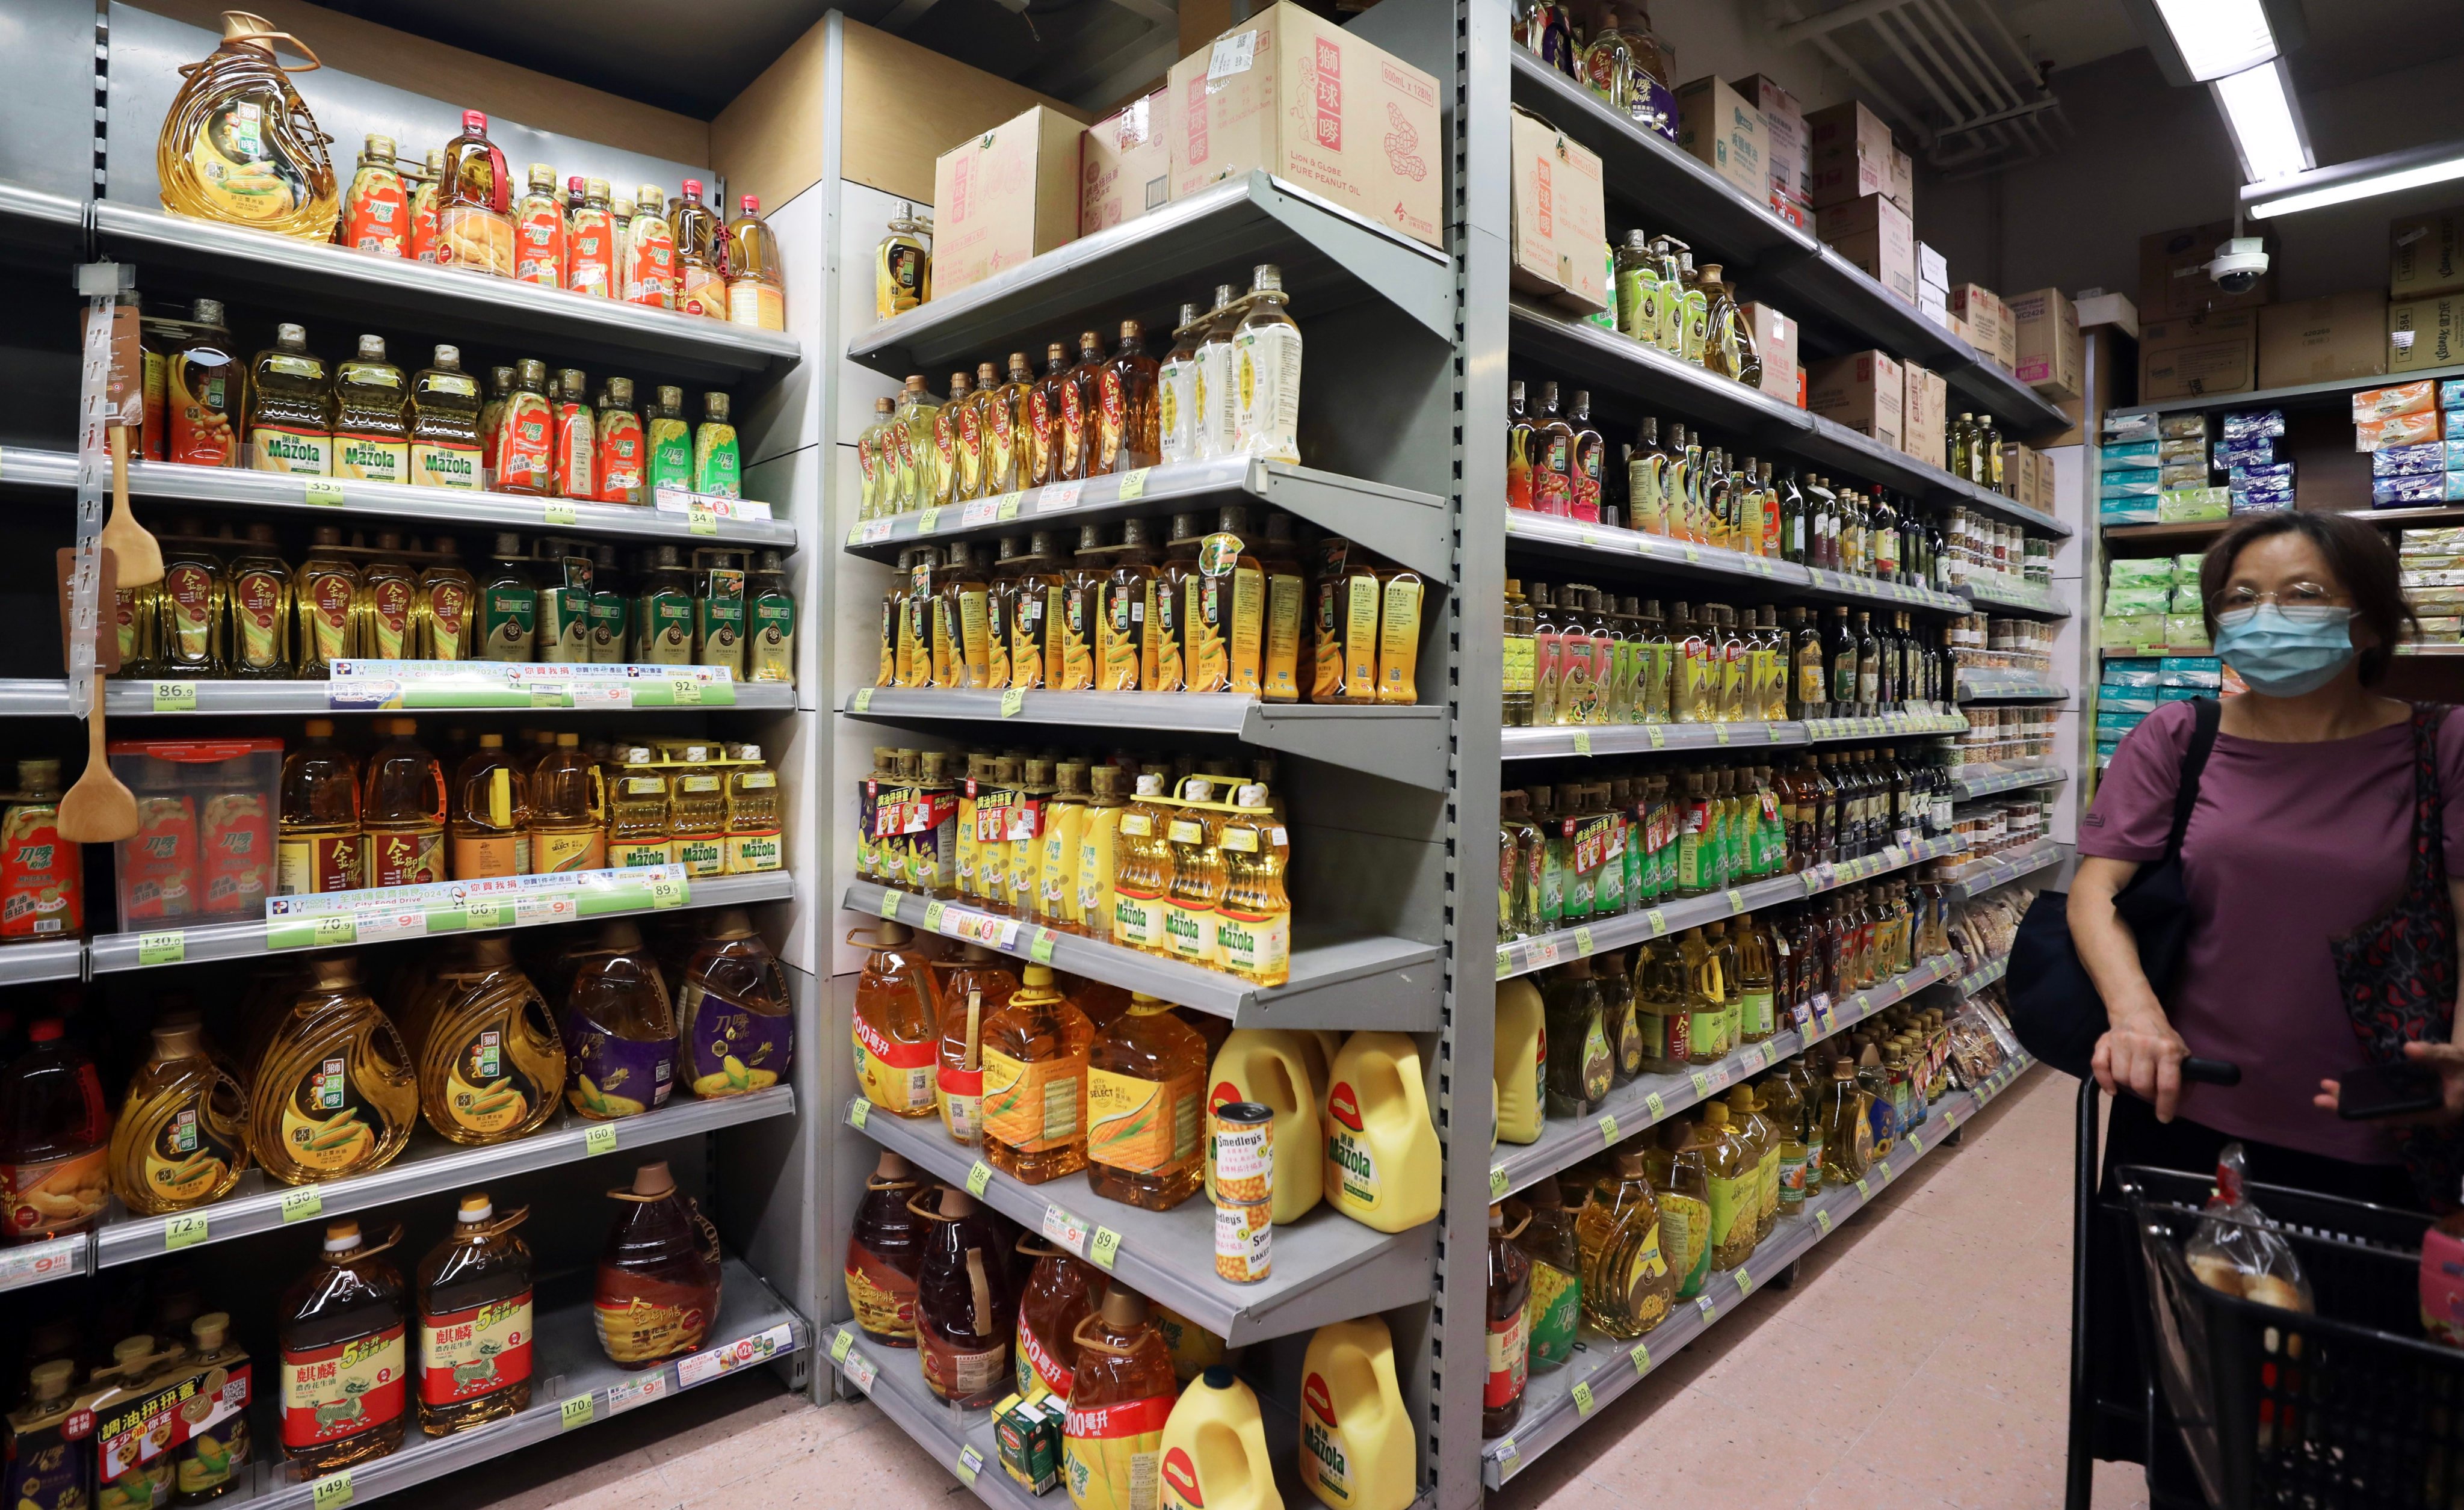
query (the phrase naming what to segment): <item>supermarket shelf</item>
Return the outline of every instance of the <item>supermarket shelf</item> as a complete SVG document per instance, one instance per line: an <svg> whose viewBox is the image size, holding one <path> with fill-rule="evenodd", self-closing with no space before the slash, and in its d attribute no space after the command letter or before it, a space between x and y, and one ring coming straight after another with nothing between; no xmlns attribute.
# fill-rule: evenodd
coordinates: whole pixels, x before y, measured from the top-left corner
<svg viewBox="0 0 2464 1510"><path fill-rule="evenodd" d="M219 1202L172 1216L131 1215L118 1202L93 1235L94 1267L100 1269L141 1261L168 1252L167 1231L174 1220L183 1221L182 1247L251 1236L314 1217L328 1217L471 1187L476 1183L561 1166L627 1149L635 1149L795 1112L794 1091L783 1084L747 1095L706 1100L681 1096L659 1109L611 1122L591 1122L564 1109L548 1128L515 1142L479 1148L462 1148L424 1128L394 1162L369 1174L294 1189L272 1181L260 1168L244 1175L238 1193ZM207 1223L202 1234L192 1229L199 1217Z"/></svg>
<svg viewBox="0 0 2464 1510"><path fill-rule="evenodd" d="M792 552L796 547L795 526L783 520L713 517L713 534L694 533L684 514L650 508L339 479L313 479L243 468L214 468L138 460L129 467L129 491L133 497L163 498L207 506L297 512L329 523L338 517L404 519L430 528L569 532L575 535L666 540L689 547L706 544L765 546ZM0 482L74 489L77 479L77 457L67 452L0 447Z"/></svg>
<svg viewBox="0 0 2464 1510"><path fill-rule="evenodd" d="M1143 469L860 522L847 536L845 549L891 564L913 545L1020 535L1031 529L1067 530L1126 516L1153 517L1189 511L1212 500L1229 502L1246 496L1288 512L1411 567L1433 581L1451 581L1452 540L1444 500L1435 495L1278 462L1241 456Z"/></svg>
<svg viewBox="0 0 2464 1510"><path fill-rule="evenodd" d="M2072 617L2072 610L2049 589L2013 584L2005 580L1988 578L1963 585L1959 590L1962 597L1978 608L2013 612L2042 619L2060 620Z"/></svg>
<svg viewBox="0 0 2464 1510"><path fill-rule="evenodd" d="M2212 644L2178 646L2155 646L2101 645L2097 648L2099 656L2102 659L2162 657L2168 656L2206 659L2214 659ZM2401 648L2395 653L2405 653Z"/></svg>
<svg viewBox="0 0 2464 1510"><path fill-rule="evenodd" d="M1676 1354L1757 1288L1780 1277L1794 1262L1992 1101L2034 1062L2022 1055L1974 1089L1950 1092L1932 1107L1927 1122L1875 1166L1875 1172L1856 1185L1831 1186L1807 1202L1803 1215L1784 1219L1746 1263L1733 1270L1712 1272L1697 1301L1677 1302L1663 1321L1636 1344L1615 1341L1586 1327L1569 1363L1556 1369L1530 1377L1522 1415L1512 1433L1482 1445L1483 1481L1496 1489L1571 1433L1588 1417Z"/></svg>
<svg viewBox="0 0 2464 1510"><path fill-rule="evenodd" d="M1055 968L1230 1019L1237 1026L1437 1032L1442 965L1440 948L1388 935L1328 940L1300 929L1293 942L1288 982L1267 989L1230 974L1172 961L1132 948L983 913L859 880L849 886L841 905L850 911L896 919L913 927L1051 964Z"/></svg>
<svg viewBox="0 0 2464 1510"><path fill-rule="evenodd" d="M868 689L849 694L842 712L885 722L980 721L1095 729L1137 729L1230 736L1253 745L1363 772L1429 790L1443 790L1447 777L1441 705L1382 706L1271 704L1227 694L1174 692L1023 691L1015 713L1003 714L1009 694L999 690Z"/></svg>
<svg viewBox="0 0 2464 1510"><path fill-rule="evenodd" d="M84 975L86 945L80 938L62 938L0 945L0 985L79 979Z"/></svg>
<svg viewBox="0 0 2464 1510"><path fill-rule="evenodd" d="M56 256L75 256L83 249L87 201L46 192L16 182L0 179L0 243Z"/></svg>
<svg viewBox="0 0 2464 1510"><path fill-rule="evenodd" d="M157 931L133 931L98 935L89 946L90 974L97 974L261 955L269 950L267 923L259 919L240 922L209 923ZM794 875L788 870L756 874L715 877L692 881L683 908L697 908L742 906L790 900L795 892ZM591 919L648 913L655 909L646 907L589 911ZM159 955L176 940L176 959L148 964L143 957L150 949ZM496 931L482 928L470 931Z"/></svg>
<svg viewBox="0 0 2464 1510"><path fill-rule="evenodd" d="M1636 398L1648 405L1745 436L1754 449L1792 453L1827 471L1837 471L1943 504L1981 510L2045 535L2067 536L2072 531L2058 520L1888 445L1580 317L1517 297L1509 303L1509 339L1518 360L1539 362L1551 375Z"/></svg>
<svg viewBox="0 0 2464 1510"><path fill-rule="evenodd" d="M1571 756L1758 748L1810 743L1804 722L1745 722L1676 724L1620 724L1583 728L1551 726L1504 729L1500 734L1501 758L1508 761Z"/></svg>
<svg viewBox="0 0 2464 1510"><path fill-rule="evenodd" d="M1972 799L2008 791L2059 783L2068 779L2068 773L2055 765L1988 765L1971 768L1960 768L1952 777L1956 799Z"/></svg>
<svg viewBox="0 0 2464 1510"><path fill-rule="evenodd" d="M1970 898L2019 878L2062 863L2062 846L2057 841L2046 839L1948 870L1937 878L1947 885L1950 896L1961 899Z"/></svg>
<svg viewBox="0 0 2464 1510"><path fill-rule="evenodd" d="M1969 610L1966 599L1911 584L1885 582L1715 546L1691 544L1653 534L1510 509L1506 519L1509 547L1594 566L1638 558L1639 566L1688 577L1766 581L1787 597L1859 602L1962 613Z"/></svg>
<svg viewBox="0 0 2464 1510"><path fill-rule="evenodd" d="M329 708L327 681L200 681L180 685L194 688L193 709L157 709L156 687L168 684L117 677L106 684L105 706L109 717L168 715L326 715L381 710ZM42 679L0 679L0 716L70 716L65 681ZM734 703L684 710L637 707L632 712L741 711L789 711L795 707L795 688L785 683L739 681L734 684ZM471 712L522 712L525 716L553 715L583 711L532 707L515 710L473 703ZM437 708L416 710L421 715L452 711Z"/></svg>
<svg viewBox="0 0 2464 1510"><path fill-rule="evenodd" d="M2212 395L2127 406L2131 412L2182 413L2274 408L2349 408L2349 396L2356 392L2413 383L2464 377L2464 364L2393 374L2361 377L2228 395Z"/></svg>
<svg viewBox="0 0 2464 1510"><path fill-rule="evenodd" d="M999 1463L990 1410L962 1411L934 1395L923 1378L915 1348L883 1347L868 1340L852 1323L840 1323L826 1331L827 1354L842 1376L867 1395L875 1408L905 1431L932 1458L950 1468L982 1503L1000 1510L1050 1510L1054 1498L1066 1501L1066 1493L1038 1497L1010 1477Z"/></svg>
<svg viewBox="0 0 2464 1510"><path fill-rule="evenodd" d="M1742 1047L1716 1063L1678 1073L1642 1076L1611 1091L1594 1114L1582 1118L1550 1117L1538 1141L1529 1145L1500 1144L1490 1176L1492 1198L1526 1187L1721 1093L1726 1088L1944 979L1956 971L1958 956L1943 953L1836 1004L1822 1000L1793 1027L1783 1027L1771 1040Z"/></svg>
<svg viewBox="0 0 2464 1510"><path fill-rule="evenodd" d="M1953 734L1967 731L1968 721L1962 714L1900 712L1872 717L1808 720L1805 725L1810 742L1816 744L1872 739Z"/></svg>
<svg viewBox="0 0 2464 1510"><path fill-rule="evenodd" d="M1952 990L1963 998L1974 996L1988 986L2004 978L2009 967L2010 958L2007 954L1992 959L1961 976L1952 985Z"/></svg>
<svg viewBox="0 0 2464 1510"><path fill-rule="evenodd" d="M538 1283L531 1407L485 1429L436 1438L407 1432L400 1451L314 1482L293 1483L266 1472L261 1491L227 1501L245 1510L311 1510L319 1505L358 1504L548 1440L583 1421L596 1422L743 1368L803 1351L812 1346L813 1326L776 1294L754 1269L736 1258L724 1259L719 1311L707 1331L708 1349L646 1369L625 1369L607 1359L597 1339L590 1297L591 1270L541 1279ZM604 1445L611 1457L625 1449L621 1433Z"/></svg>
<svg viewBox="0 0 2464 1510"><path fill-rule="evenodd" d="M2197 521L2101 526L2101 538L2108 548L2143 545L2168 548L2178 545L2203 544L2219 536L2235 521L2228 519Z"/></svg>
<svg viewBox="0 0 2464 1510"><path fill-rule="evenodd" d="M1956 697L1960 701L2038 699L2063 700L2070 696L2070 690L2043 678L2016 672L1979 671L1964 668L1957 672Z"/></svg>
<svg viewBox="0 0 2464 1510"><path fill-rule="evenodd" d="M1145 318L1151 351L1163 352L1178 301L1192 291L1229 281L1245 290L1256 263L1276 262L1296 309L1317 312L1365 296L1384 298L1432 337L1453 339L1454 268L1450 256L1262 171L1254 171L1034 257L1030 261L876 324L848 342L847 358L894 377L979 360L988 353L1095 327L1127 316Z"/></svg>
<svg viewBox="0 0 2464 1510"><path fill-rule="evenodd" d="M2446 643L2440 644L2402 645L2395 648L2392 653L2401 657L2448 657L2464 656L2464 644Z"/></svg>
<svg viewBox="0 0 2464 1510"><path fill-rule="evenodd" d="M93 1247L91 1234L79 1233L41 1242L0 1249L0 1293L66 1279L93 1272Z"/></svg>
<svg viewBox="0 0 2464 1510"><path fill-rule="evenodd" d="M1221 1280L1213 1267L1215 1207L1200 1194L1167 1212L1153 1212L1102 1197L1091 1191L1085 1172L1032 1186L979 1163L981 1149L951 1139L937 1117L907 1119L883 1112L858 1098L846 1109L845 1120L879 1144L953 1186L981 1185L981 1198L1015 1220L1084 1258L1102 1251L1097 1234L1110 1230L1114 1240L1108 1270L1132 1287L1237 1346L1380 1311L1428 1287L1436 1233L1434 1222L1396 1236L1376 1231L1326 1205L1274 1230L1271 1273L1252 1285Z"/></svg>
<svg viewBox="0 0 2464 1510"><path fill-rule="evenodd" d="M218 287L245 289L284 306L346 310L365 319L396 316L412 327L519 347L549 341L559 362L587 365L620 362L645 366L664 377L722 383L781 371L801 360L801 343L791 335L633 305L464 270L369 255L334 247L168 213L113 200L98 200L91 208L99 246L148 269L170 266L210 274Z"/></svg>
<svg viewBox="0 0 2464 1510"><path fill-rule="evenodd" d="M1497 979L1525 974L1571 959L1618 948L1765 908L1772 907L1960 851L1962 843L1951 836L1889 846L1878 854L1751 883L1721 892L1668 902L1660 907L1624 913L1579 928L1568 929L1498 946Z"/></svg>

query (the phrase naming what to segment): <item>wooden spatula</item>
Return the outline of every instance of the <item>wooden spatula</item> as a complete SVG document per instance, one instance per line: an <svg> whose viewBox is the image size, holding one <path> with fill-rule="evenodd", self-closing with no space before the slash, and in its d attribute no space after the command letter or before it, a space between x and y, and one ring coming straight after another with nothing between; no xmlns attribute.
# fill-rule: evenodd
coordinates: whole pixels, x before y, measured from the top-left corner
<svg viewBox="0 0 2464 1510"><path fill-rule="evenodd" d="M127 484L127 449L129 429L114 425L107 429L112 462L113 510L100 535L101 545L117 555L121 587L136 587L160 581L164 576L163 557L157 539L135 520L129 502Z"/></svg>
<svg viewBox="0 0 2464 1510"><path fill-rule="evenodd" d="M112 843L136 837L141 826L134 794L113 775L108 765L103 710L105 678L99 671L94 676L89 731L89 758L83 774L64 796L57 810L56 830L62 841L80 843Z"/></svg>

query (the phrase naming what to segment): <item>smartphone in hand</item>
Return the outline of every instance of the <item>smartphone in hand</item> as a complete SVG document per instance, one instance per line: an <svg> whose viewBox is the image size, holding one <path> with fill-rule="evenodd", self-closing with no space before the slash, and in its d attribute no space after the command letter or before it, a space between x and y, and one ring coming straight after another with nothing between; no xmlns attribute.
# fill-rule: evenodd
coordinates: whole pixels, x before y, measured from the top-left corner
<svg viewBox="0 0 2464 1510"><path fill-rule="evenodd" d="M2388 1065L2366 1065L2339 1077L2338 1116L2346 1121L2375 1120L2438 1109L2443 1104L2442 1081L2435 1070L2409 1062Z"/></svg>

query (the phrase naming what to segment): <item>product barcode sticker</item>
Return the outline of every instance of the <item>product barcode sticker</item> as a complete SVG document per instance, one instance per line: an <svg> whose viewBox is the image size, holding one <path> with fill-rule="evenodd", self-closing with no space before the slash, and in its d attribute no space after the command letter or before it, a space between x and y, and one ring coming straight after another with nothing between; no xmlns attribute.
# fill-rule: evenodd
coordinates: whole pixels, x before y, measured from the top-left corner
<svg viewBox="0 0 2464 1510"><path fill-rule="evenodd" d="M1717 1316L1717 1307L1711 1297L1707 1293L1697 1297L1696 1303L1705 1324L1708 1324L1715 1321Z"/></svg>
<svg viewBox="0 0 2464 1510"><path fill-rule="evenodd" d="M1141 468L1123 474L1119 483L1117 496L1120 501L1132 501L1144 495L1150 469Z"/></svg>
<svg viewBox="0 0 2464 1510"><path fill-rule="evenodd" d="M1056 512L1075 507L1083 490L1083 482L1069 481L1046 485L1038 491L1037 513Z"/></svg>
<svg viewBox="0 0 2464 1510"><path fill-rule="evenodd" d="M844 1362L853 1343L854 1333L852 1329L843 1327L834 1336L829 1353L830 1360L834 1365Z"/></svg>
<svg viewBox="0 0 2464 1510"><path fill-rule="evenodd" d="M877 1368L866 1353L851 1351L843 1367L843 1372L847 1378L858 1390L869 1394L872 1384L877 1376Z"/></svg>
<svg viewBox="0 0 2464 1510"><path fill-rule="evenodd" d="M1016 716L1023 709L1024 693L1024 689L1011 686L1002 691L1000 704L1000 715L1004 718Z"/></svg>
<svg viewBox="0 0 2464 1510"><path fill-rule="evenodd" d="M196 709L196 684L192 681L157 681L152 684L152 708L155 712L192 711Z"/></svg>
<svg viewBox="0 0 2464 1510"><path fill-rule="evenodd" d="M322 1213L321 1195L315 1186L287 1190L281 1197L279 1207L281 1219L285 1224L314 1217Z"/></svg>
<svg viewBox="0 0 2464 1510"><path fill-rule="evenodd" d="M618 1145L618 1130L614 1123L594 1123L585 1130L584 1150L586 1156L598 1156L616 1151Z"/></svg>
<svg viewBox="0 0 2464 1510"><path fill-rule="evenodd" d="M1577 957L1589 957L1594 952L1594 941L1592 932L1588 925L1575 929L1575 947Z"/></svg>
<svg viewBox="0 0 2464 1510"><path fill-rule="evenodd" d="M1576 730L1573 735L1573 753L1578 755L1587 756L1593 755L1593 746L1589 732L1585 730Z"/></svg>
<svg viewBox="0 0 2464 1510"><path fill-rule="evenodd" d="M1664 1101L1658 1091L1647 1093L1645 1100L1646 1108L1653 1123L1662 1120L1666 1114Z"/></svg>
<svg viewBox="0 0 2464 1510"><path fill-rule="evenodd" d="M1652 1360L1646 1344L1637 1343L1630 1352L1630 1359L1639 1377L1647 1373L1652 1366Z"/></svg>
<svg viewBox="0 0 2464 1510"><path fill-rule="evenodd" d="M938 519L941 510L936 507L930 507L920 511L917 520L917 532L923 535L936 532Z"/></svg>
<svg viewBox="0 0 2464 1510"><path fill-rule="evenodd" d="M574 525L577 521L577 514L570 502L562 500L552 500L545 503L543 510L543 523L550 525Z"/></svg>
<svg viewBox="0 0 2464 1510"><path fill-rule="evenodd" d="M1052 1204L1046 1204L1040 1228L1045 1236L1075 1255L1085 1256L1089 1236L1089 1224L1086 1219Z"/></svg>
<svg viewBox="0 0 2464 1510"><path fill-rule="evenodd" d="M1594 1394L1588 1382L1577 1382L1573 1386L1571 1393L1578 1413L1578 1418L1587 1418L1595 1407Z"/></svg>
<svg viewBox="0 0 2464 1510"><path fill-rule="evenodd" d="M1666 740L1665 729L1658 725L1649 725L1646 730L1649 742L1654 749L1665 748Z"/></svg>
<svg viewBox="0 0 2464 1510"><path fill-rule="evenodd" d="M185 933L181 930L140 933L138 942L139 963L145 966L179 964L185 959Z"/></svg>
<svg viewBox="0 0 2464 1510"><path fill-rule="evenodd" d="M854 713L861 714L869 711L874 689L869 688L857 689L850 700L849 711Z"/></svg>
<svg viewBox="0 0 2464 1510"><path fill-rule="evenodd" d="M342 506L345 502L343 491L338 482L324 478L308 478L304 484L304 495L306 503L321 506Z"/></svg>
<svg viewBox="0 0 2464 1510"><path fill-rule="evenodd" d="M311 1487L312 1510L337 1510L352 1502L354 1494L351 1470L343 1469L315 1481Z"/></svg>
<svg viewBox="0 0 2464 1510"><path fill-rule="evenodd" d="M320 915L315 919L313 942L317 948L356 943L358 938L356 919L350 915Z"/></svg>
<svg viewBox="0 0 2464 1510"><path fill-rule="evenodd" d="M1492 1165L1489 1173L1489 1190L1492 1200L1502 1199L1508 1192L1508 1178L1505 1167L1501 1165Z"/></svg>
<svg viewBox="0 0 2464 1510"><path fill-rule="evenodd" d="M1617 1140L1617 1124L1614 1115L1603 1113L1597 1120L1597 1125L1602 1136L1604 1147L1613 1146Z"/></svg>
<svg viewBox="0 0 2464 1510"><path fill-rule="evenodd" d="M971 1444L962 1448L955 1465L955 1473L963 1485L973 1486L983 1462L980 1453Z"/></svg>
<svg viewBox="0 0 2464 1510"><path fill-rule="evenodd" d="M965 1189L971 1196L980 1197L996 1172L988 1163L979 1160L972 1165L965 1180Z"/></svg>
<svg viewBox="0 0 2464 1510"><path fill-rule="evenodd" d="M1089 1260L1109 1273L1113 1269L1121 1239L1118 1232L1099 1226L1094 1231L1088 1256Z"/></svg>
<svg viewBox="0 0 2464 1510"><path fill-rule="evenodd" d="M932 901L927 904L924 919L924 928L929 931L938 931L948 909L946 904L940 901Z"/></svg>
<svg viewBox="0 0 2464 1510"><path fill-rule="evenodd" d="M593 1394L587 1392L562 1400L560 1406L560 1430L567 1430L591 1423L595 1415L595 1400Z"/></svg>
<svg viewBox="0 0 2464 1510"><path fill-rule="evenodd" d="M848 1112L848 1122L860 1131L868 1126L871 1104L867 1098L859 1097L851 1103Z"/></svg>
<svg viewBox="0 0 2464 1510"><path fill-rule="evenodd" d="M1815 1221L1820 1233L1827 1236L1832 1229L1832 1219L1828 1209L1817 1209L1815 1214Z"/></svg>

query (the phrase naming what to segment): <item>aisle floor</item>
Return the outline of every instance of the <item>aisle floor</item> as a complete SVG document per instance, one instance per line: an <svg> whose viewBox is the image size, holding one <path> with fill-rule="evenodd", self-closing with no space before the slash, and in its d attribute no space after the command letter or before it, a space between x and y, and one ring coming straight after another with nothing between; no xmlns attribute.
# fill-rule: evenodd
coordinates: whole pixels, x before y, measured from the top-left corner
<svg viewBox="0 0 2464 1510"><path fill-rule="evenodd" d="M2076 1083L2039 1068L1971 1124L1960 1148L1936 1150L1804 1259L1793 1290L1762 1290L1490 1499L1496 1510L1595 1510L1604 1503L1718 1503L1727 1510L2057 1506L2061 1502L2070 1247L2068 1206ZM978 1503L948 1471L867 1403L811 1407L759 1373L709 1386L660 1407L448 1478L418 1497L425 1510L711 1510L752 1503L821 1510L956 1510ZM2102 1466L2096 1510L2141 1510L2146 1501L2134 1471Z"/></svg>

